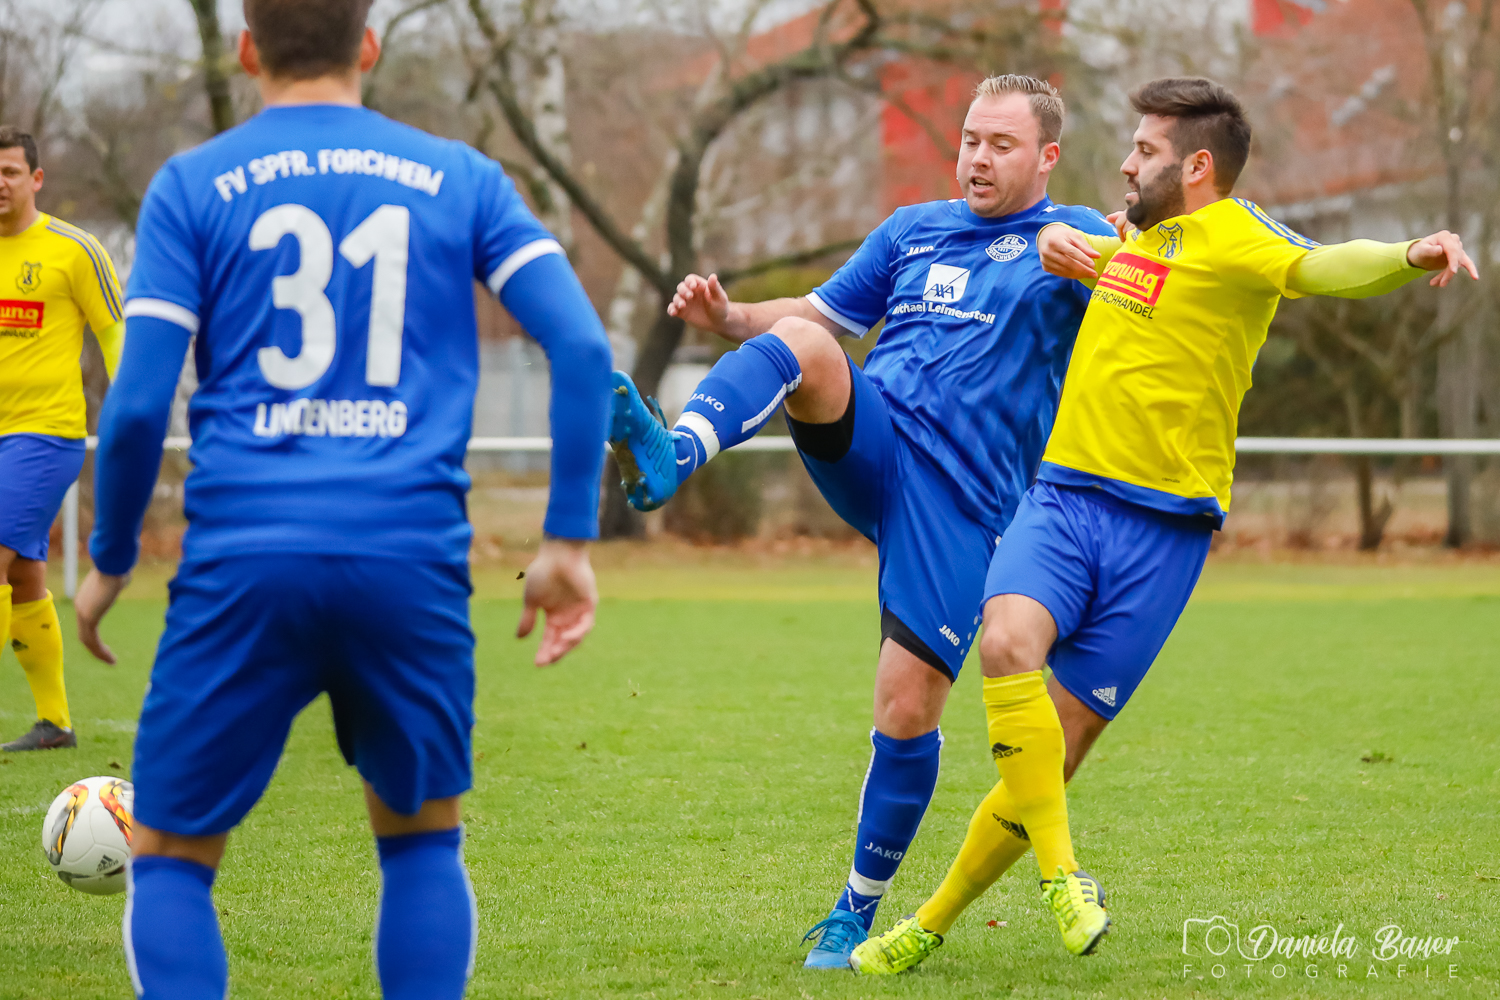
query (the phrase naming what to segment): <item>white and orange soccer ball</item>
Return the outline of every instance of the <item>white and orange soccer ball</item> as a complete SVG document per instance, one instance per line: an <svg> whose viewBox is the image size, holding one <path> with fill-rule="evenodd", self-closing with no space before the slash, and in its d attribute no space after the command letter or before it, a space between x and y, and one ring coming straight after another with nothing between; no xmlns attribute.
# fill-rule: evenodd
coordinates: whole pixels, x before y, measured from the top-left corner
<svg viewBox="0 0 1500 1000"><path fill-rule="evenodd" d="M89 894L106 895L124 891L126 883L125 867L130 857L133 820L133 784L110 775L83 779L66 788L49 807L42 828L43 848L53 869L64 883Z"/></svg>

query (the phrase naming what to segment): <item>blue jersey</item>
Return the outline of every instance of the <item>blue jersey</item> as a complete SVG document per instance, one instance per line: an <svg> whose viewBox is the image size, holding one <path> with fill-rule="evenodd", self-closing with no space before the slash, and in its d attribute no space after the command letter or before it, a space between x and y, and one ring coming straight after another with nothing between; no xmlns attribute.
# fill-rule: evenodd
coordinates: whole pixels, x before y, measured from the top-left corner
<svg viewBox="0 0 1500 1000"><path fill-rule="evenodd" d="M1113 234L1113 228L1092 209L1055 205L1046 198L1028 210L993 220L976 216L962 199L901 208L871 233L849 261L807 298L824 315L859 337L884 318L887 322L863 369L887 399L896 430L948 472L962 506L1000 535L1014 515L1021 496L1033 481L1056 413L1063 375L1091 291L1080 283L1045 273L1034 245L1037 232L1048 222L1065 222L1088 233Z"/></svg>
<svg viewBox="0 0 1500 1000"><path fill-rule="evenodd" d="M195 359L200 386L189 404L193 470L186 483L184 557L190 560L264 551L375 555L452 561L466 559L470 538L464 500L469 483L463 465L479 371L473 281L483 281L497 296L521 266L562 250L526 207L499 165L462 144L436 138L359 107L314 105L269 108L234 130L170 160L153 180L142 207L125 313L172 322L196 334ZM582 497L575 536L591 535L594 512Z"/></svg>

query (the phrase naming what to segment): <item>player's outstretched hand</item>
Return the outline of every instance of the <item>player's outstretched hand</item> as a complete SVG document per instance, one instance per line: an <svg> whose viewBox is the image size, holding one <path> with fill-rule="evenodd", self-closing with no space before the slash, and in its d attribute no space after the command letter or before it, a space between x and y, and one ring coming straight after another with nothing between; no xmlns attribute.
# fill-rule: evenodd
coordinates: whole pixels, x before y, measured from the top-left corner
<svg viewBox="0 0 1500 1000"><path fill-rule="evenodd" d="M116 665L117 659L111 649L100 639L98 628L102 619L112 606L120 593L129 583L129 576L114 576L101 573L96 569L91 569L81 584L74 602L78 635L81 642L96 658L110 665Z"/></svg>
<svg viewBox="0 0 1500 1000"><path fill-rule="evenodd" d="M1457 234L1444 230L1417 241L1408 249L1407 260L1414 266L1426 270L1439 272L1430 279L1429 284L1435 287L1446 287L1460 269L1467 271L1474 280L1478 280L1477 268L1463 248L1462 240Z"/></svg>
<svg viewBox="0 0 1500 1000"><path fill-rule="evenodd" d="M668 308L670 314L693 326L723 335L726 329L730 302L727 293L715 273L705 278L693 273L682 280Z"/></svg>
<svg viewBox="0 0 1500 1000"><path fill-rule="evenodd" d="M524 638L533 631L539 609L545 612L543 636L535 658L537 667L548 666L556 662L578 645L593 627L598 599L595 577L588 556L585 542L561 539L543 540L536 557L527 569L523 611L516 633L518 638Z"/></svg>
<svg viewBox="0 0 1500 1000"><path fill-rule="evenodd" d="M1097 276L1092 261L1102 256L1086 239L1082 233L1063 223L1045 226L1037 237L1038 250L1045 271L1058 276L1092 282Z"/></svg>

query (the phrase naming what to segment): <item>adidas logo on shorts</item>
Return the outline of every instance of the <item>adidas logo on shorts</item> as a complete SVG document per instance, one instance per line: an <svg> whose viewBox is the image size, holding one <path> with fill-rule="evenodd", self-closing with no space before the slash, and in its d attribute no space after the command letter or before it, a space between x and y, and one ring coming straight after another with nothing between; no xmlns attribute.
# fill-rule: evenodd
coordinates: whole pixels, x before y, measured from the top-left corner
<svg viewBox="0 0 1500 1000"><path fill-rule="evenodd" d="M1103 703L1112 708L1116 706L1117 687L1111 686L1106 688L1093 689L1091 693Z"/></svg>

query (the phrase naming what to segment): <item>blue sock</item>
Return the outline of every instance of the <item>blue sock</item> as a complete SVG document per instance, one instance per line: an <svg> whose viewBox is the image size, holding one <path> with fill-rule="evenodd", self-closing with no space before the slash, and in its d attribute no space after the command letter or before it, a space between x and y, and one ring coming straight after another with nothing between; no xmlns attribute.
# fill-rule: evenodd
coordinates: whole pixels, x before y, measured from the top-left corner
<svg viewBox="0 0 1500 1000"><path fill-rule="evenodd" d="M161 856L141 856L130 861L122 932L127 964L136 994L144 1000L221 1000L228 988L227 958L210 892L216 871L197 862Z"/></svg>
<svg viewBox="0 0 1500 1000"><path fill-rule="evenodd" d="M938 774L942 739L940 728L913 739L899 740L871 730L872 755L861 796L855 856L848 883L833 908L854 912L869 930L878 905L916 833L934 791Z"/></svg>
<svg viewBox="0 0 1500 1000"><path fill-rule="evenodd" d="M463 828L376 839L382 875L382 889L376 917L375 957L384 1000L460 1000L472 971L477 934L477 913L472 889L462 861Z"/></svg>
<svg viewBox="0 0 1500 1000"><path fill-rule="evenodd" d="M803 375L796 357L781 339L767 332L744 342L740 348L724 355L699 384L672 431L676 440L679 482L717 454L753 437L775 412L787 394L797 389Z"/></svg>

